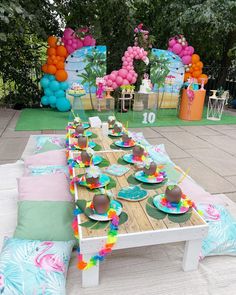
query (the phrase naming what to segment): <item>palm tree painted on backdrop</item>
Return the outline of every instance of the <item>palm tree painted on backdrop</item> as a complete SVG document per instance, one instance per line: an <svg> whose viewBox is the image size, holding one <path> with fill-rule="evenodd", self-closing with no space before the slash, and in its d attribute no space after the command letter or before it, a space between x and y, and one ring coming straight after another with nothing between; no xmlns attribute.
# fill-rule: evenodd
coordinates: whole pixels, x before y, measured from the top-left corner
<svg viewBox="0 0 236 295"><path fill-rule="evenodd" d="M162 54L159 56L157 56L153 54L151 54L150 61L151 66L150 73L151 77L150 77L153 84L156 84L158 88L158 98L159 96L159 90L160 88L165 86L165 79L167 75L168 75L170 71L169 66L170 63L166 57ZM161 100L159 104L159 108L162 104L162 103L164 95L164 91L163 90Z"/></svg>
<svg viewBox="0 0 236 295"><path fill-rule="evenodd" d="M83 73L78 75L78 77L80 77L83 79L81 83L82 84L88 83L90 99L91 103L92 109L94 109L94 105L93 105L91 89L93 86L96 87L96 78L105 76L106 72L106 57L105 53L97 51L97 49L93 47L92 51L86 54L83 61L86 65Z"/></svg>

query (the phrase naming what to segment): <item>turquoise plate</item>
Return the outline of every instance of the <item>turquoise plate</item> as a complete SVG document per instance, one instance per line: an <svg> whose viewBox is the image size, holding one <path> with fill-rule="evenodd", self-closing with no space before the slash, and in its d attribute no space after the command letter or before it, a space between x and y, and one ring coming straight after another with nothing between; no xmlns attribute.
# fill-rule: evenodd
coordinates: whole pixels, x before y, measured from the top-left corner
<svg viewBox="0 0 236 295"><path fill-rule="evenodd" d="M139 171L134 174L136 175L134 175L136 179L144 183L147 183L154 184L163 182L165 179L163 175L157 176L159 177L148 178L146 174L142 171Z"/></svg>
<svg viewBox="0 0 236 295"><path fill-rule="evenodd" d="M101 163L103 159L102 157L98 155L94 155L92 158L92 163L93 165L97 165ZM80 158L76 160L78 164L82 163Z"/></svg>
<svg viewBox="0 0 236 295"><path fill-rule="evenodd" d="M110 177L104 174L101 174L99 179L99 183L95 186L92 188L91 187L91 185L88 185L86 181L85 177L81 177L83 178L79 181L79 185L88 187L88 188L93 189L104 187L110 183Z"/></svg>
<svg viewBox="0 0 236 295"><path fill-rule="evenodd" d="M137 161L133 159L133 154L126 154L123 156L123 160L127 162L128 163L132 164L141 163L141 161Z"/></svg>
<svg viewBox="0 0 236 295"><path fill-rule="evenodd" d="M83 128L86 129L90 128L90 124L86 123L83 123Z"/></svg>
<svg viewBox="0 0 236 295"><path fill-rule="evenodd" d="M118 193L118 197L119 199L123 199L129 201L139 201L145 199L148 195L147 191L146 190L142 190L139 186L129 186L121 189Z"/></svg>
<svg viewBox="0 0 236 295"><path fill-rule="evenodd" d="M95 209L93 214L88 217L90 218L97 221L108 221L112 219L108 217L108 213L100 214L96 213ZM117 212L116 213L118 217L122 212L122 207L121 203L116 201L117 200L111 200L110 205L110 209L113 209Z"/></svg>
<svg viewBox="0 0 236 295"><path fill-rule="evenodd" d="M170 203L169 202L170 206L164 205L161 202L162 198L165 197L165 194L159 194L161 195L156 195L153 200L153 203L155 207L161 211L166 212L164 213L175 214L182 214L187 212L190 208L190 206L182 206L184 201L182 198L178 204Z"/></svg>
<svg viewBox="0 0 236 295"><path fill-rule="evenodd" d="M129 148L135 146L135 142L134 141L132 145L125 145L123 141L115 141L114 144L119 147L124 148Z"/></svg>

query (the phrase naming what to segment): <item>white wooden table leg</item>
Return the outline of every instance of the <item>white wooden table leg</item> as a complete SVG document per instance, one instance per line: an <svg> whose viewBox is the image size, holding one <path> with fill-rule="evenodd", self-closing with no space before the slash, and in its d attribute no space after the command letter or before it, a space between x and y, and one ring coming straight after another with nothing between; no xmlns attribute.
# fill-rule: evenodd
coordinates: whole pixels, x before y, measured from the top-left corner
<svg viewBox="0 0 236 295"><path fill-rule="evenodd" d="M202 243L202 239L198 239L194 240L186 241L185 246L183 261L183 270L185 271L189 271L196 270L198 267L199 258L201 250Z"/></svg>
<svg viewBox="0 0 236 295"><path fill-rule="evenodd" d="M89 287L93 287L99 285L99 262L97 262L97 265L90 268L90 269L82 271L82 287L84 288ZM93 254L84 254L83 257L84 260L87 261L91 258L91 256L95 255L95 253L91 253Z"/></svg>

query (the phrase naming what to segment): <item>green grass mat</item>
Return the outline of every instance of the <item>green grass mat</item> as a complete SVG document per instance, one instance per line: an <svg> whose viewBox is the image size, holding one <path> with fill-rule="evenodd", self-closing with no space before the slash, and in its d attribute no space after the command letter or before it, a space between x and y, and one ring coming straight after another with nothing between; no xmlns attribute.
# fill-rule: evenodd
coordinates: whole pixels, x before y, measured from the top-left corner
<svg viewBox="0 0 236 295"><path fill-rule="evenodd" d="M141 127L176 126L188 126L211 125L236 124L236 116L228 114L223 114L221 121L211 121L206 119L206 109L204 110L203 119L199 121L184 121L179 119L176 114L176 110L166 110L162 109L157 112L157 117L156 121L152 124L142 124L143 118L143 112L134 112L130 111L126 113L117 113L115 114L118 120L122 121L125 125L128 120L129 124L128 127ZM55 130L62 130L66 127L68 120L72 118L71 112L59 112L52 109L45 109L40 108L40 109L23 109L17 123L15 130L18 131L25 131L46 130L50 129ZM81 111L75 112L83 119L81 120L87 121L89 116L99 116L101 120L106 121L108 116L112 114L111 112L100 112L94 111L88 110L90 111ZM151 112L148 109L147 112Z"/></svg>

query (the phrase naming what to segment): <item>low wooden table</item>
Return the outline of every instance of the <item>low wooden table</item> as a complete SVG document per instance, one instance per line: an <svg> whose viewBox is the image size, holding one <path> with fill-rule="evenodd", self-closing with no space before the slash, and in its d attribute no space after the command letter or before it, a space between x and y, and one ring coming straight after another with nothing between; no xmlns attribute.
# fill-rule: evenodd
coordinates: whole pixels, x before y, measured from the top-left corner
<svg viewBox="0 0 236 295"><path fill-rule="evenodd" d="M202 240L207 234L208 230L208 226L206 223L194 209L191 216L188 221L180 224L172 222L166 217L162 220L156 220L148 215L145 208L147 199L137 202L129 202L122 199L123 209L128 215L128 221L120 226L117 243L113 250L154 245L176 242L185 241L185 248L182 266L184 271L196 270L198 266L199 256L201 248ZM86 262L103 247L106 241L108 228L104 229L94 230L79 226L80 250ZM101 130L97 129L90 129L99 136L94 141L100 144L104 150L96 153L109 160L111 164L115 163L126 152L113 150L109 149L112 142L110 138L102 136ZM95 266L82 272L82 287L88 287L99 285L99 263ZM116 196L121 188L131 185L127 181L127 177L134 172L134 167L130 165L130 171L123 176L119 177L111 176L117 181L117 187L112 189L113 194ZM82 199L91 200L94 194L83 187L75 185L75 199ZM153 196L157 194L162 193L165 189L165 185L161 189L153 190L148 190L149 196ZM87 220L87 217L83 214L78 215L78 224ZM74 176L85 172L84 168L74 169ZM71 156L76 155L77 152L71 151Z"/></svg>

